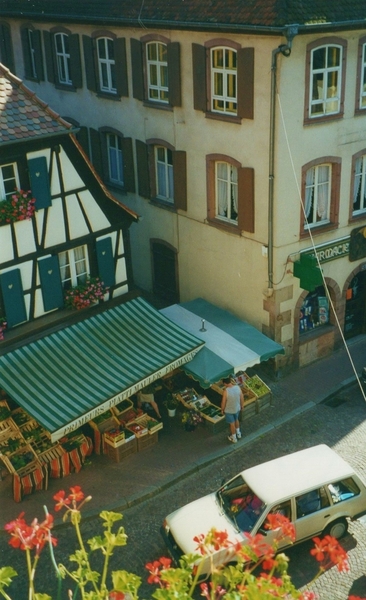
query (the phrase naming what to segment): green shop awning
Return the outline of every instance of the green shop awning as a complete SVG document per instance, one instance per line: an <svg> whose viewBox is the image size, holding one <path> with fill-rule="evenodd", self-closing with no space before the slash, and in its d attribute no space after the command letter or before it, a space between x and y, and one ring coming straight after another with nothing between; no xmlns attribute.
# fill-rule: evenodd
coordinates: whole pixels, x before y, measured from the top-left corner
<svg viewBox="0 0 366 600"><path fill-rule="evenodd" d="M137 298L78 323L56 332L0 357L0 386L17 403L50 432L54 441L117 404L149 383L191 360L204 342L173 323L143 299Z"/></svg>

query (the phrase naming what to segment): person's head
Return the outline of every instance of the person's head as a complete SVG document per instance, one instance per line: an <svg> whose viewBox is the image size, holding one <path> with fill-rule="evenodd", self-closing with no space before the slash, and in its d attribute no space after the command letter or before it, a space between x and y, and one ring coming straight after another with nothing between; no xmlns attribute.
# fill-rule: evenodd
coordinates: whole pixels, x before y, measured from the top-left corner
<svg viewBox="0 0 366 600"><path fill-rule="evenodd" d="M223 378L223 380L222 380L225 386L232 384L232 378L230 377L225 377L227 378Z"/></svg>

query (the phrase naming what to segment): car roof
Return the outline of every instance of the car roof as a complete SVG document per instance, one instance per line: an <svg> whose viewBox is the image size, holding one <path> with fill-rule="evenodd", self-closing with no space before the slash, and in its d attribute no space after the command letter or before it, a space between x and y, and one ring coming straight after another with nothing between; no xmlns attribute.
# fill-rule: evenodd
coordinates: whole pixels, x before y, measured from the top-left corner
<svg viewBox="0 0 366 600"><path fill-rule="evenodd" d="M327 445L321 444L261 464L245 470L241 474L252 490L267 504L277 503L290 497L338 480L354 475L352 467Z"/></svg>

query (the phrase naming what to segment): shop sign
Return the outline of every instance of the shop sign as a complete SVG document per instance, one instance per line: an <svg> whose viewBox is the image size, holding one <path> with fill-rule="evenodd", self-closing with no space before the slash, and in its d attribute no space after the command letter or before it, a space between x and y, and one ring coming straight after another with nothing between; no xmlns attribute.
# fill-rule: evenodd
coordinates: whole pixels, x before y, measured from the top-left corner
<svg viewBox="0 0 366 600"><path fill-rule="evenodd" d="M318 259L320 263L324 263L349 255L350 247L350 235L333 242L329 243L320 245L315 247L315 251ZM301 255L314 255L314 249L301 252Z"/></svg>
<svg viewBox="0 0 366 600"><path fill-rule="evenodd" d="M162 368L117 394L63 427L52 434L51 435L52 442L55 442L65 435L77 429L88 422L121 402L161 377L171 372L175 369L190 361L201 348L201 347L195 349Z"/></svg>

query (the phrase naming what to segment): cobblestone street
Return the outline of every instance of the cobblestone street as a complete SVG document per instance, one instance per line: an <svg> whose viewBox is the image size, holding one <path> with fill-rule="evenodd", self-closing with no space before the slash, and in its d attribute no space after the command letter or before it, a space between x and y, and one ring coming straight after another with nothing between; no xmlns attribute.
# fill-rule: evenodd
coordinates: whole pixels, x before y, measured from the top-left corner
<svg viewBox="0 0 366 600"><path fill-rule="evenodd" d="M167 554L158 532L163 518L178 507L218 487L223 479L229 478L242 469L293 451L320 443L327 443L355 467L366 481L366 405L356 384L340 394L330 402L321 404L250 444L220 459L155 496L124 511L123 524L128 535L127 547L118 550L111 564L112 569L125 569L141 576L143 580L139 597L148 600L154 588L146 583L145 563ZM335 567L323 574L310 588L318 593L320 600L346 600L349 594L366 595L366 524L356 522L350 524L349 533L342 541L342 546L349 552L350 568L349 573L339 573ZM305 590L317 572L317 565L309 553L312 543L306 542L287 551L290 561L290 573L296 585ZM26 599L26 592L23 561L25 557L19 552L8 548L3 534L0 538L0 565L12 564L21 574L12 594L14 600ZM56 552L57 562L67 562L67 557L73 550L74 533L67 527L63 526L54 530L59 542ZM41 564L47 565L47 569L41 568L38 574L39 590L50 593L51 573L52 565L47 563L46 552ZM94 518L83 522L82 527L86 539L101 531L100 519ZM56 583L51 592L56 593Z"/></svg>

